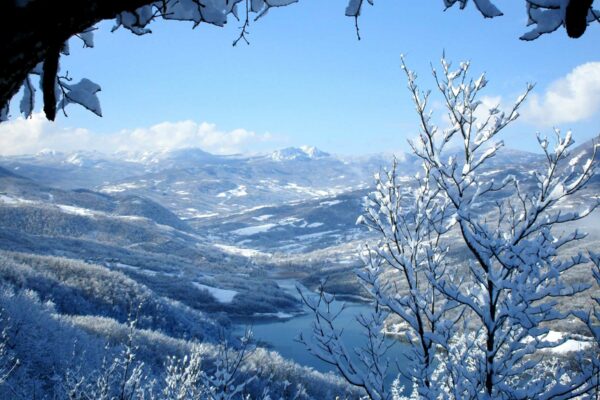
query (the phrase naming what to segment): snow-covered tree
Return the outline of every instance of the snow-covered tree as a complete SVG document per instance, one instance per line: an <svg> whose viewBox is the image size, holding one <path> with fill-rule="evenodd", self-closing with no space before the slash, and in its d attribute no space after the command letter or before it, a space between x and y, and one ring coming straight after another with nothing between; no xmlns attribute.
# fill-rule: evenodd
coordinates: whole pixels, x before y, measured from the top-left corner
<svg viewBox="0 0 600 400"><path fill-rule="evenodd" d="M600 296L597 295L592 297L596 305L593 309L588 312L577 311L575 314L583 321L585 322L597 343L600 347ZM597 286L600 286L600 254L594 252L590 252L590 258L592 262L592 276L593 276Z"/></svg>
<svg viewBox="0 0 600 400"><path fill-rule="evenodd" d="M9 101L23 87L23 97L20 103L20 112L27 116L34 110L35 86L31 78L39 79L43 94L44 110L48 119L53 120L58 110L71 103L78 104L101 116L100 104L96 95L100 89L99 85L87 79L74 83L69 76L60 74L59 61L60 57L69 53L67 41L76 35L86 47L94 47L93 33L95 24L105 20L115 20L115 29L122 27L137 35L149 34L151 21L159 19L193 22L194 26L204 23L223 26L231 15L241 23L240 34L233 45L246 38L250 21L260 19L273 8L289 5L299 0L130 0L121 1L107 0L95 0L77 1L63 0L48 2L37 0L8 0L3 6L0 15L0 107L0 121L8 119L9 113ZM553 32L564 25L570 37L578 37L582 35L589 23L600 21L600 11L593 9L593 0L521 0L527 8L528 24L534 28L522 36L522 40L533 40L544 34ZM493 0L473 0L474 5L486 19L503 15ZM355 18L358 33L358 20L365 2L364 0L349 0L345 11L346 15ZM442 0L446 9L457 4L462 9L467 6L469 0Z"/></svg>
<svg viewBox="0 0 600 400"><path fill-rule="evenodd" d="M523 382L509 383L514 376L524 376L534 367L526 360L537 351L553 344L540 340L548 331L543 324L563 317L555 310L556 298L570 296L587 289L587 285L569 285L561 279L565 272L589 261L582 253L568 259L560 258L560 249L566 245L582 239L585 235L577 231L558 236L554 227L582 219L591 213L597 204L579 212L563 212L557 204L582 189L594 173L593 156L582 163L574 162L567 166L569 150L573 143L570 131L563 138L557 129L554 148L546 138L537 137L547 160L545 170L533 171L534 186L525 189L515 177L509 176L501 182L495 182L479 171L496 154L503 144L495 138L504 128L518 117L518 110L532 86L515 103L507 114L494 107L482 118L477 115L481 103L477 97L487 83L484 74L476 79L469 78L469 63L463 63L455 70L442 59L442 75L433 74L447 110L451 127L440 131L433 123L427 108L428 93L420 92L416 84L416 75L403 64L408 80L408 84L421 124L421 132L417 141L412 144L414 152L422 161L436 185L449 200L454 211L451 216L462 241L470 253L468 282L456 283L449 280L431 280L432 284L448 299L460 303L469 311L468 316L477 320L483 344L478 344L483 354L477 372L476 389L491 398L554 395L560 388L536 388ZM445 146L456 137L461 144L459 156L444 157ZM510 195L505 199L498 199L498 193L505 190ZM496 211L489 213L490 204L495 204Z"/></svg>
<svg viewBox="0 0 600 400"><path fill-rule="evenodd" d="M586 217L597 207L598 202L581 211L565 212L560 204L582 189L594 173L595 148L589 160L569 159L569 150L574 143L570 132L563 136L557 129L553 146L548 139L537 136L547 164L541 169L532 169L530 177L523 182L511 175L498 182L482 171L503 145L497 135L518 117L518 110L531 89L530 84L507 113L495 108L483 111L479 95L488 83L484 74L474 79L469 75L470 63L464 62L455 69L443 58L442 71L432 70L438 91L447 112L449 126L444 130L435 125L428 104L431 92L418 90L417 75L402 64L420 124L420 135L411 144L414 154L421 160L423 172L410 183L397 179L396 165L390 170L376 176L376 190L366 199L366 212L358 220L379 234L380 241L375 248L367 248L365 265L357 274L366 285L376 307L372 317L361 316L360 321L367 328L369 351L357 350L358 358L352 358L334 324L335 315L329 310L330 296L322 291L318 297L304 296L305 302L315 313L312 337L302 339L316 356L336 366L350 383L364 387L371 398L388 398L394 391L381 386L388 363L381 331L384 319L389 312L403 322L410 349L410 367L404 373L415 386L414 395L418 398L492 399L549 399L572 398L592 390L598 379L594 372L594 362L581 357L583 372L570 371L561 364L553 364L553 372L565 379L548 379L549 363L538 362L541 354L565 342L549 339L548 323L567 317L556 308L559 298L573 296L591 287L582 283L569 284L564 278L565 272L589 262L584 252L567 258L560 253L565 246L581 240L586 236L577 230L561 234L557 228ZM460 250L464 257L448 257L449 246ZM457 152L448 148L450 143L459 145Z"/></svg>
<svg viewBox="0 0 600 400"><path fill-rule="evenodd" d="M577 310L573 313L586 324L595 341L594 345L591 353L597 355L591 359L592 365L592 371L595 381L595 387L593 388L594 398L600 398L600 357L597 356L600 352L600 295L597 294L591 298L595 303L594 309L587 311ZM600 254L591 251L589 255L592 262L592 275L596 283L596 287L600 287Z"/></svg>
<svg viewBox="0 0 600 400"><path fill-rule="evenodd" d="M91 374L81 372L81 365L77 364L66 372L64 377L57 377L58 383L62 388L66 397L70 400L141 400L153 397L153 382L149 382L144 363L136 360L137 346L135 342L136 327L137 319L130 316L128 323L128 332L126 340L118 354L111 359L108 345L105 349L105 355L100 368Z"/></svg>
<svg viewBox="0 0 600 400"><path fill-rule="evenodd" d="M164 389L161 398L177 400L192 400L196 399L219 400L231 400L244 398L246 387L257 377L253 376L240 382L239 373L242 365L251 350L250 345L251 334L248 330L241 340L241 346L240 350L233 350L224 340L218 345L214 371L211 375L201 368L201 353L195 348L190 355L182 358L170 357L167 363Z"/></svg>
<svg viewBox="0 0 600 400"><path fill-rule="evenodd" d="M100 367L91 373L82 371L82 364L74 362L73 367L67 370L63 377L54 377L63 397L70 400L138 400L153 399L176 400L194 400L198 399L219 400L251 399L246 392L247 385L256 380L256 375L240 380L240 371L249 353L253 349L250 345L251 333L247 332L241 340L241 347L235 351L225 340L218 345L213 369L210 373L202 364L203 355L198 343L193 345L189 354L182 357L172 356L167 357L164 372L160 382L152 378L152 374L143 362L137 360L136 329L137 318L130 319L126 341L115 356L109 346L105 347L105 356Z"/></svg>
<svg viewBox="0 0 600 400"><path fill-rule="evenodd" d="M19 365L19 360L15 358L15 357L10 350L9 345L9 333L8 335L9 322L2 312L0 312L0 381L0 385L3 385L11 374Z"/></svg>

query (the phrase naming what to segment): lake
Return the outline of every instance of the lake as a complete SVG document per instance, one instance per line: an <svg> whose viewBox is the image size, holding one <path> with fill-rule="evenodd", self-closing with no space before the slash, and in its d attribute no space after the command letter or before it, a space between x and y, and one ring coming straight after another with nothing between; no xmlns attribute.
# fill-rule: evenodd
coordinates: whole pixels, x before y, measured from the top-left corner
<svg viewBox="0 0 600 400"><path fill-rule="evenodd" d="M303 344L295 340L302 332L306 338L310 337L313 315L308 308L304 306L307 313L283 320L256 321L249 326L252 330L254 339L260 345L276 351L284 357L304 366L310 367L321 372L338 372L335 367L322 361L310 353ZM371 310L369 305L350 301L336 301L332 305L338 310L345 304L345 308L336 320L336 326L343 331L344 343L349 350L365 344L364 328L357 323L356 318L360 313L367 313ZM399 365L406 364L406 358L404 354L408 349L406 344L390 338L389 342L393 345L387 354L391 362L390 371L396 371L394 366L396 359ZM297 281L290 279L286 280L278 280L277 283L288 292L292 294L301 301L296 289ZM238 325L237 332L241 334L246 326ZM392 373L389 379L390 383L395 377ZM309 290L303 287L303 291Z"/></svg>

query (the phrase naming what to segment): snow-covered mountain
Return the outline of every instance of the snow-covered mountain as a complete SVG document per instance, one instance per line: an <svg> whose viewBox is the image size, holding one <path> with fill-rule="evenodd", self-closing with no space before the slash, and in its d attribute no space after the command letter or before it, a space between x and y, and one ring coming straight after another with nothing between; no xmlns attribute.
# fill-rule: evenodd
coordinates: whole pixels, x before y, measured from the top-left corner
<svg viewBox="0 0 600 400"><path fill-rule="evenodd" d="M10 189L10 175L18 174L22 182L28 179L28 185L20 184L19 190L4 194L5 203L33 197L35 201L49 201L66 207L92 209L96 212L137 215L180 230L191 229L216 243L264 253L283 252L298 253L323 249L367 237L367 233L355 226L356 217L362 212L362 200L372 185L374 172L391 165L392 155L379 154L359 157L340 157L309 146L282 149L269 154L248 156L242 155L214 155L196 148L150 153L120 153L109 155L92 152L61 153L46 151L34 155L0 158L0 176L4 176L4 192ZM524 187L534 183L531 171L542 166L544 155L503 148L480 172L498 181L510 174L516 176ZM400 179L409 187L410 178L420 169L420 160L412 155L401 154L396 157ZM573 160L591 156L593 142L589 141L574 149L571 156ZM581 201L590 201L600 183L597 176L592 179L590 188L581 193ZM481 204L482 212L490 205Z"/></svg>
<svg viewBox="0 0 600 400"><path fill-rule="evenodd" d="M0 158L0 164L9 170L47 185L64 189L83 188L109 194L129 194L148 198L164 206L184 219L195 219L240 212L251 208L336 195L368 186L372 179L373 172L388 164L391 158L378 155L356 159L336 157L314 147L305 146L298 148L286 148L270 154L254 156L235 155L227 156L214 155L195 148L156 153L120 153L109 155L81 152L67 154L51 152L30 156L8 157Z"/></svg>
<svg viewBox="0 0 600 400"><path fill-rule="evenodd" d="M361 264L358 248L379 238L355 222L363 210L365 196L372 190L374 173L392 164L392 156L383 154L358 157L340 157L309 147L285 149L265 155L214 155L195 148L170 152L105 155L93 152L62 153L45 151L35 155L0 158L0 279L23 291L34 291L42 304L53 304L48 315L59 315L73 329L71 322L86 322L84 333L126 321L128 305L142 303L140 327L155 335L167 335L175 339L199 339L207 343L230 324L265 319L293 318L301 313L301 305L280 279L287 278L313 289L327 276L329 291L355 298L364 294L352 271ZM533 171L543 168L545 156L503 148L479 173L501 182L509 174L518 178L523 189L535 184ZM398 181L408 193L414 186L413 176L420 168L420 160L411 155L397 155ZM571 210L598 200L600 181L595 174L588 188L558 206ZM600 229L595 221L598 212L577 226L590 233L585 246L594 249L600 241ZM585 143L571 153L573 163L591 155L592 142ZM462 264L468 251L458 243L450 249L448 257ZM475 212L488 213L507 192L498 191L494 200L479 204ZM563 249L569 257L581 248Z"/></svg>
<svg viewBox="0 0 600 400"><path fill-rule="evenodd" d="M320 150L313 146L302 146L300 147L290 147L275 151L271 154L271 158L275 161L304 160L318 159L320 158L329 157L330 154Z"/></svg>
<svg viewBox="0 0 600 400"><path fill-rule="evenodd" d="M130 161L125 157L110 156L97 152L82 151L67 153L45 150L34 155L26 155L6 157L0 157L0 166L23 176L52 187L67 189L73 189L82 188L91 189L106 182L110 182L144 173L147 168L144 164Z"/></svg>
<svg viewBox="0 0 600 400"><path fill-rule="evenodd" d="M157 296L175 300L200 311L226 312L230 315L247 315L246 302L234 299L222 303L211 294L211 288L227 290L232 293L242 293L244 298L252 298L256 286L265 284L263 279L246 276L255 269L243 256L225 250L163 206L146 198L127 193L105 194L86 189L67 190L50 187L0 167L0 259L5 251L47 256L60 256L95 264L126 275L156 292ZM299 306L275 286L271 301L261 293L261 304L255 311L266 313L280 311L274 304L286 298L288 311L295 311ZM245 278L236 278L241 273Z"/></svg>

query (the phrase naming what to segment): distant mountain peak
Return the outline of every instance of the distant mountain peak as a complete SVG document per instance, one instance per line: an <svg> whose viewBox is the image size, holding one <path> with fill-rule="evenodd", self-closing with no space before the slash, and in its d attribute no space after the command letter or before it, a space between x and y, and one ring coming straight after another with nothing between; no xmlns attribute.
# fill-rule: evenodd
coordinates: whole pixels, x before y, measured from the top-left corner
<svg viewBox="0 0 600 400"><path fill-rule="evenodd" d="M186 148L176 149L168 151L164 153L165 158L176 159L174 158L194 159L198 159L213 158L214 155L201 149L197 147L188 147Z"/></svg>
<svg viewBox="0 0 600 400"><path fill-rule="evenodd" d="M106 155L96 150L79 150L77 151L71 152L63 155L63 160L61 161L65 164L69 164L80 167L90 167L95 165L105 159Z"/></svg>
<svg viewBox="0 0 600 400"><path fill-rule="evenodd" d="M271 158L276 161L302 160L317 159L327 157L331 155L313 146L301 146L299 147L290 147L282 149L276 151L271 154Z"/></svg>
<svg viewBox="0 0 600 400"><path fill-rule="evenodd" d="M56 150L48 148L44 148L35 154L35 156L39 157L50 156L55 156L60 153L56 151Z"/></svg>
<svg viewBox="0 0 600 400"><path fill-rule="evenodd" d="M144 151L122 152L116 153L116 155L125 161L144 164L158 164L165 161L174 162L198 162L208 160L214 158L215 156L197 147L185 147L187 148L171 149L159 151Z"/></svg>
<svg viewBox="0 0 600 400"><path fill-rule="evenodd" d="M300 147L301 150L311 158L318 158L327 157L331 155L313 146L307 146L305 145Z"/></svg>
<svg viewBox="0 0 600 400"><path fill-rule="evenodd" d="M71 154L65 161L67 163L79 166L83 166L84 164L84 158L80 155L76 153L75 154Z"/></svg>

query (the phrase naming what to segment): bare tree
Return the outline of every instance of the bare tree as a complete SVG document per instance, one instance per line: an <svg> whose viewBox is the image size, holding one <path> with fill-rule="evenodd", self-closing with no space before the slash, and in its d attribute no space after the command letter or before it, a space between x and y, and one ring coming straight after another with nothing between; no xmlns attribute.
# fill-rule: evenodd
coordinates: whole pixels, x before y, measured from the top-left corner
<svg viewBox="0 0 600 400"><path fill-rule="evenodd" d="M250 383L255 380L257 376L252 376L246 379L239 379L242 365L252 350L250 343L252 333L248 330L241 339L241 349L235 350L224 340L218 345L214 371L211 375L201 368L201 355L197 348L193 349L190 355L180 359L174 357L168 358L164 387L161 398L177 400L192 400L196 399L219 400L229 400L245 398L245 391Z"/></svg>
<svg viewBox="0 0 600 400"><path fill-rule="evenodd" d="M375 301L373 313L359 316L358 321L365 330L366 344L350 352L344 344L342 337L344 332L337 330L334 322L344 308L335 306L335 296L325 291L325 281L319 287L317 296L312 296L303 292L299 287L298 291L303 301L314 314L315 318L312 327L311 336L305 337L302 333L297 340L304 344L310 352L323 361L335 367L349 383L365 390L371 399L380 400L390 399L391 393L385 385L385 379L388 373L389 363L385 356L390 344L386 343L382 330L388 312Z"/></svg>

